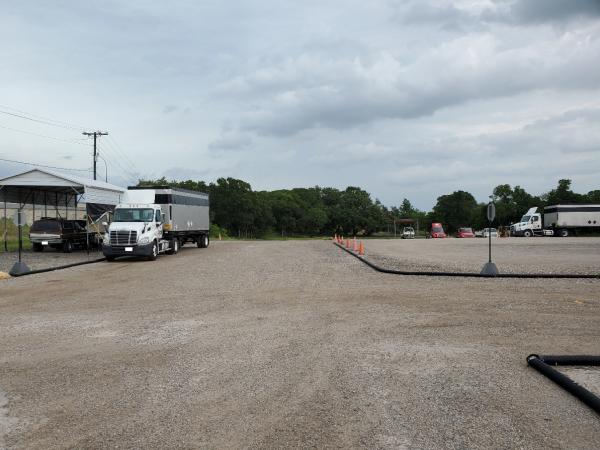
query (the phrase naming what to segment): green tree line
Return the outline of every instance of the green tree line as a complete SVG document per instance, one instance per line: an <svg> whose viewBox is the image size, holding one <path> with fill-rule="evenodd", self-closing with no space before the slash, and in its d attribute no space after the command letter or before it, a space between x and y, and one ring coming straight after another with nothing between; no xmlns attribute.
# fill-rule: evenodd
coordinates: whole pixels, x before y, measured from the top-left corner
<svg viewBox="0 0 600 450"><path fill-rule="evenodd" d="M398 206L386 207L362 188L350 186L343 190L327 187L294 188L271 191L254 191L249 183L235 178L220 178L210 183L192 180L180 181L170 181L163 178L155 180L139 180L138 186L164 185L208 193L210 197L211 220L218 232L238 237L262 237L271 235L292 236L328 236L336 233L346 235L371 235L378 232L392 233L399 219L413 219L422 230L428 228L432 222L441 222L450 233L462 226L481 228L487 225L485 203L478 203L470 192L458 191L438 197L437 202L432 211L426 212L413 207L406 197ZM560 180L556 188L540 196L531 195L519 186L499 185L493 190L497 214L496 224L507 225L518 220L529 207L560 203L600 203L600 189L581 195L571 191L571 180Z"/></svg>

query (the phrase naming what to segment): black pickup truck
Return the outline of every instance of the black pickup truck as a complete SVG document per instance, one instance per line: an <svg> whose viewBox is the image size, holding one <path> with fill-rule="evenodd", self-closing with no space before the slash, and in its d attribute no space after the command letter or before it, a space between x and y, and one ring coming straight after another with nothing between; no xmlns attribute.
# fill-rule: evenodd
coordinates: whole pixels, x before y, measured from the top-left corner
<svg viewBox="0 0 600 450"><path fill-rule="evenodd" d="M33 222L29 234L30 241L34 252L42 252L46 246L69 253L76 247L85 248L87 244L88 240L85 220L78 220L54 218L43 218Z"/></svg>

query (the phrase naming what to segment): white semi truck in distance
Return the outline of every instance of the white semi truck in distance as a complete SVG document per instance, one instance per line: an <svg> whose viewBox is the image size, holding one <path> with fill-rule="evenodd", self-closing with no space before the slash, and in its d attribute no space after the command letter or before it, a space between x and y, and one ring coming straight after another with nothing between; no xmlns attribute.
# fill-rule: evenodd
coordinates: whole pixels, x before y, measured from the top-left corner
<svg viewBox="0 0 600 450"><path fill-rule="evenodd" d="M152 187L129 187L122 203L116 206L112 220L103 239L102 250L108 262L120 256L141 256L154 261L160 253L176 254L186 242L193 242L200 248L209 247L209 199L208 194L165 186L154 186Z"/></svg>
<svg viewBox="0 0 600 450"><path fill-rule="evenodd" d="M543 215L537 212L537 207L530 208L518 223L511 225L511 235L528 237L535 236L554 236L565 237L576 234L577 232L586 230L593 231L600 231L600 205L596 204L582 204L580 205L551 205L545 207Z"/></svg>

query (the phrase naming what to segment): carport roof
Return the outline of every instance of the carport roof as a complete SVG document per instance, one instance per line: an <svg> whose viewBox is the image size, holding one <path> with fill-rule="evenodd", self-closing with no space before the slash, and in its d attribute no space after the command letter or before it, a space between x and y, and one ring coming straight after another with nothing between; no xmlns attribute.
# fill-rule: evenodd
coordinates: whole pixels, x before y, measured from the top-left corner
<svg viewBox="0 0 600 450"><path fill-rule="evenodd" d="M88 179L43 168L35 168L19 174L0 179L0 201L23 204L32 202L34 195L44 194L44 200L51 204L58 203L62 205L73 202L77 195L84 195L86 191L103 192L110 194L120 194L125 192L125 188L100 181Z"/></svg>

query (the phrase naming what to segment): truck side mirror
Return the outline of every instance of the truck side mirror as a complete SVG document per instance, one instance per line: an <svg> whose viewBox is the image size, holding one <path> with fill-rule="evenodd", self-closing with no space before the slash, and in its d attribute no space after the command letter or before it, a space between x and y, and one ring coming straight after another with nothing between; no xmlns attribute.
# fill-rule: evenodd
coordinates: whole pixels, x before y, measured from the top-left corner
<svg viewBox="0 0 600 450"><path fill-rule="evenodd" d="M108 223L106 222L102 222L102 226L107 227L108 225Z"/></svg>

